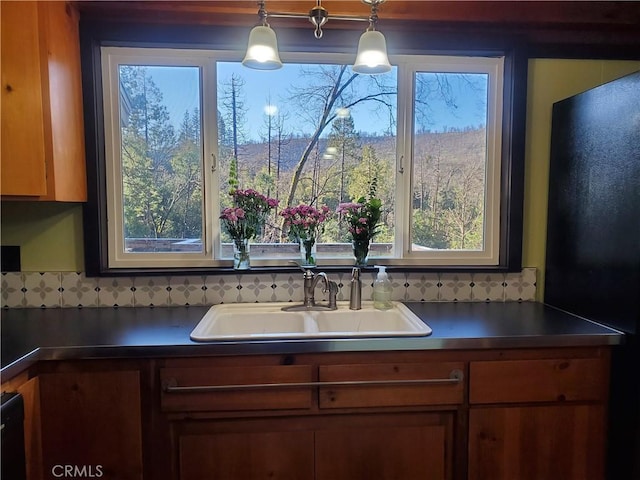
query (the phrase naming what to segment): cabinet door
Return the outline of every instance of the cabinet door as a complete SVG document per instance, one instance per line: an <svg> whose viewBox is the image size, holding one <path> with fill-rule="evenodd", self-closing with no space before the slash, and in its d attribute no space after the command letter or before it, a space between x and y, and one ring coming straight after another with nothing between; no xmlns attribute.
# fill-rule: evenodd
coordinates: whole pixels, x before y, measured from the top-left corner
<svg viewBox="0 0 640 480"><path fill-rule="evenodd" d="M254 480L272 478L282 480L295 480L312 479L314 459L313 446L313 431L304 429L296 429L294 423L279 421L217 421L197 425L193 428L178 434L178 468L180 480Z"/></svg>
<svg viewBox="0 0 640 480"><path fill-rule="evenodd" d="M41 59L42 51L45 47L41 42L38 9L38 2L1 2L1 27L2 31L1 62L2 91L1 96L1 195L17 195L38 196L47 194L45 158L44 116L43 109Z"/></svg>
<svg viewBox="0 0 640 480"><path fill-rule="evenodd" d="M114 371L110 372L40 374L39 379L40 386L43 471L45 478L54 477L64 471L59 467L67 465L77 466L76 476L93 477L116 478L120 480L142 479L142 457L140 387L139 373L135 371Z"/></svg>
<svg viewBox="0 0 640 480"><path fill-rule="evenodd" d="M316 480L351 480L355 479L378 480L438 480L452 478L452 436L453 414L412 414L336 416L326 420L326 424L316 429Z"/></svg>
<svg viewBox="0 0 640 480"><path fill-rule="evenodd" d="M86 174L84 142L78 16L70 2L16 2L1 2L2 45L1 60L2 84L1 105L1 155L0 160L2 172L0 193L4 196L22 197L51 201L86 201Z"/></svg>
<svg viewBox="0 0 640 480"><path fill-rule="evenodd" d="M472 408L469 417L469 480L514 480L562 479L567 480L603 480L604 474L605 413L602 405L566 405L562 406L546 406L487 408Z"/></svg>

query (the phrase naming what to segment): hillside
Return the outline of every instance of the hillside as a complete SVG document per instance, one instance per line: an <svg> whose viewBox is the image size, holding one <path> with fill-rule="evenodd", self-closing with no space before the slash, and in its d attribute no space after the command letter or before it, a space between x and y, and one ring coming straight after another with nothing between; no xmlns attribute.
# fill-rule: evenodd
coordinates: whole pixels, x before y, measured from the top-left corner
<svg viewBox="0 0 640 480"><path fill-rule="evenodd" d="M452 164L476 164L484 161L485 153L485 129L473 129L459 132L423 133L416 135L414 158L439 158L442 162ZM268 150L268 143L250 143L240 146L239 154L240 162L253 173L267 164ZM280 162L281 173L290 172L298 162L308 142L308 138L292 138L282 148ZM373 146L379 158L391 159L395 158L395 137L383 136L364 136L359 138L360 144ZM316 151L320 154L325 152L327 145L327 139L321 139ZM275 143L272 143L272 168L275 169L277 156ZM243 159L252 159L244 164Z"/></svg>

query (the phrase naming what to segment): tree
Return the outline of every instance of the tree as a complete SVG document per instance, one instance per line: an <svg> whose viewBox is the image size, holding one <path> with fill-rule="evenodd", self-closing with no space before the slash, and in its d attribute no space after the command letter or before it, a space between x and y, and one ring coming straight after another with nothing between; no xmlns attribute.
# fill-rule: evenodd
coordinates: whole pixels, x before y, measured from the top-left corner
<svg viewBox="0 0 640 480"><path fill-rule="evenodd" d="M381 200L383 206L381 220L381 224L378 235L374 238L378 242L392 241L394 193L395 182L389 183L386 179L392 178L393 169L389 161L379 158L374 148L369 145L365 145L362 150L362 160L351 171L347 191L351 199L357 199L361 197L367 197L374 192L376 197Z"/></svg>
<svg viewBox="0 0 640 480"><path fill-rule="evenodd" d="M358 152L360 145L358 133L356 132L353 119L350 115L340 115L333 121L331 132L329 135L329 148L335 149L335 157L340 161L340 186L338 200L341 203L347 200L345 194L346 166L350 167L357 162L358 156Z"/></svg>
<svg viewBox="0 0 640 480"><path fill-rule="evenodd" d="M200 111L185 112L178 136L171 124L168 111L164 104L162 96L147 67L125 66L120 69L121 90L129 99L129 111L121 128L122 146L123 194L125 238L137 237L148 238L202 238L201 167L201 152Z"/></svg>
<svg viewBox="0 0 640 480"><path fill-rule="evenodd" d="M307 161L316 147L323 132L337 117L338 108L348 110L360 103L377 101L391 109L388 97L396 94L395 90L386 87L378 83L376 89L365 95L360 95L352 88L354 83L360 76L354 73L349 74L346 65L338 66L321 65L313 69L309 69L303 73L308 79L305 87L297 88L292 91L292 100L298 103L301 118L306 119L313 128L313 132L309 138L308 142L294 169L288 193L286 197L286 206L291 206L294 202L299 183Z"/></svg>

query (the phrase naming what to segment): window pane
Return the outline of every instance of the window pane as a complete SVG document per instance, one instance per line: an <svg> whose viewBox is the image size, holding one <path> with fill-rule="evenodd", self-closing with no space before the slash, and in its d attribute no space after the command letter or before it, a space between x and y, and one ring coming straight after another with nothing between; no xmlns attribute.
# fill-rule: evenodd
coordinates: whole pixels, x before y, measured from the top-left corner
<svg viewBox="0 0 640 480"><path fill-rule="evenodd" d="M485 180L487 153L487 92L489 79L487 74L417 72L414 77L414 109L412 224L412 251L445 250L480 250L484 249Z"/></svg>
<svg viewBox="0 0 640 480"><path fill-rule="evenodd" d="M383 203L383 224L374 240L371 256L390 255L394 239L394 170L396 150L396 68L387 74L373 77L354 74L349 66L332 64L299 64L287 62L281 70L265 72L244 68L238 62L217 62L218 100L218 131L220 170L220 208L231 206L229 191L234 184L234 172L237 172L237 188L254 189L263 194L279 200L279 205L268 219L266 227L254 241L251 250L251 258L297 258L298 250L282 229L281 209L303 203L318 206L326 205L334 213L340 203L352 201L367 195L372 185L377 185L375 194ZM324 231L318 243L318 256L352 258L351 237L335 213L325 223ZM231 257L231 237L221 228L222 257Z"/></svg>
<svg viewBox="0 0 640 480"><path fill-rule="evenodd" d="M203 252L202 160L200 78L199 67L119 65L120 115L124 238L125 252L135 252Z"/></svg>

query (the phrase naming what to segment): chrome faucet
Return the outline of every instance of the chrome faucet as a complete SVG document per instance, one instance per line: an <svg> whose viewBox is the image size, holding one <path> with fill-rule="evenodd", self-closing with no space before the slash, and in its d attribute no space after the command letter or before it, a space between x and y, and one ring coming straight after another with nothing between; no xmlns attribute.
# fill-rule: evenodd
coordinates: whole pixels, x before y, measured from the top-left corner
<svg viewBox="0 0 640 480"><path fill-rule="evenodd" d="M304 299L302 305L293 305L281 308L285 311L322 310L337 310L336 300L338 289L337 283L328 279L326 273L322 272L315 274L310 270L306 269L303 276L304 283L303 287L304 291ZM315 303L315 290L320 279L323 283L323 292L329 294L328 304L324 305L319 305Z"/></svg>
<svg viewBox="0 0 640 480"><path fill-rule="evenodd" d="M350 297L349 308L352 310L361 310L361 294L362 286L360 278L360 269L356 267L352 268L352 277L350 283Z"/></svg>

